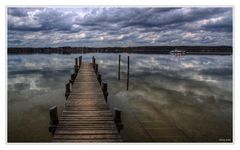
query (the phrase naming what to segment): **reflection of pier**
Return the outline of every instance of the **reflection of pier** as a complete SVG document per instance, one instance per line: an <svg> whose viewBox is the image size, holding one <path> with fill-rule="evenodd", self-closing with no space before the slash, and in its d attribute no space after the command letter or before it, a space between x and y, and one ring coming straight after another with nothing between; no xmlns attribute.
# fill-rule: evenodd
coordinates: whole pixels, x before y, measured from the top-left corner
<svg viewBox="0 0 240 150"><path fill-rule="evenodd" d="M93 57L92 63L88 63L82 62L82 57L79 57L79 62L76 57L75 69L75 73L71 77L71 79L67 85L66 83L66 91L65 95L67 99L65 105L62 115L58 121L57 110L56 106L51 108L50 109L51 125L48 130L54 134L53 138L53 142L118 142L122 141L119 133L122 128L121 119L121 111L118 109L114 109L115 113L113 118L112 114L107 104L107 98L108 94L107 89L107 84L102 82L101 77L98 71L98 64L95 64L95 58Z"/></svg>

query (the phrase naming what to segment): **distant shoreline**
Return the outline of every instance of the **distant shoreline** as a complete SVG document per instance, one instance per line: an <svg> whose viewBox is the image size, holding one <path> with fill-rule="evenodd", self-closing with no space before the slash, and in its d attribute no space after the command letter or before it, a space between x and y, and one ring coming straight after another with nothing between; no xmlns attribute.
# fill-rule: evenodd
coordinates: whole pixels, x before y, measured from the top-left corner
<svg viewBox="0 0 240 150"><path fill-rule="evenodd" d="M7 54L34 54L38 53L43 54L50 54L54 53L63 54L84 53L129 53L150 54L169 54L170 51L174 49L183 50L184 50L186 55L232 55L232 46L143 46L139 47L101 47L97 48L89 47L62 47L50 48L52 47L44 48L32 48L28 47L14 48L8 48L7 52L9 53Z"/></svg>

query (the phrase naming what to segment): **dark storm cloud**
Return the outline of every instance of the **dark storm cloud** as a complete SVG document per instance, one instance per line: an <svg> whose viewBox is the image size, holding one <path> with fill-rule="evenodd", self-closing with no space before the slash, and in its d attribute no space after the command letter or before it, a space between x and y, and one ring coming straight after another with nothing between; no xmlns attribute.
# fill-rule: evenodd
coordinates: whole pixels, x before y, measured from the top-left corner
<svg viewBox="0 0 240 150"><path fill-rule="evenodd" d="M28 15L27 12L27 10L23 8L10 8L12 9L8 9L8 15L19 17L23 17Z"/></svg>
<svg viewBox="0 0 240 150"><path fill-rule="evenodd" d="M46 9L34 10L33 13L26 15L20 16L22 15L18 15L15 13L21 12L25 12L26 10L20 11L23 9L18 9L14 8L13 15L11 12L13 11L9 11L9 17L8 24L9 30L26 31L47 31L51 30L56 31L67 31L71 29L72 23L72 17L77 14L71 13L64 13L58 10L52 9ZM14 21L14 19L12 20L11 21L11 17L20 17L16 19L15 19L17 22Z"/></svg>
<svg viewBox="0 0 240 150"><path fill-rule="evenodd" d="M206 25L201 26L204 27L202 28L208 31L217 32L230 32L231 34L232 30L232 20L221 20L221 21L213 23L210 23ZM228 17L227 19L229 19Z"/></svg>
<svg viewBox="0 0 240 150"><path fill-rule="evenodd" d="M163 13L158 11L150 10L145 13L144 12L144 16L137 14L136 15L133 19L128 22L125 22L125 26L138 26L146 28L151 27L159 27L167 25L182 25L182 23L189 23L202 19L208 18L217 14L224 12L225 9L214 8L210 9L196 8L194 8L190 10L186 10L183 8L178 8L180 9L176 9L169 11ZM156 15L151 15L154 14Z"/></svg>
<svg viewBox="0 0 240 150"><path fill-rule="evenodd" d="M204 30L210 31L213 32L227 32L232 33L232 11L231 9L229 10L225 10L227 11L223 12L221 16L217 16L217 17L212 19L209 23L202 26Z"/></svg>
<svg viewBox="0 0 240 150"><path fill-rule="evenodd" d="M71 8L8 8L8 43L9 47L16 46L32 46L36 47L57 46L125 46L131 42L133 46L148 45L228 45L232 45L232 8L184 8L177 7L175 8Z"/></svg>

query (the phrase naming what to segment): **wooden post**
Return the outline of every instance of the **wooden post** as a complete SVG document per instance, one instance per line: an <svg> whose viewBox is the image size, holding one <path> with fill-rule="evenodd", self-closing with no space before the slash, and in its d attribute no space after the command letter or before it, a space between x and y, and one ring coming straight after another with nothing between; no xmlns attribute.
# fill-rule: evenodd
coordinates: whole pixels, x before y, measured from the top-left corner
<svg viewBox="0 0 240 150"><path fill-rule="evenodd" d="M106 103L107 101L108 92L107 89L107 83L102 83L102 89L105 99Z"/></svg>
<svg viewBox="0 0 240 150"><path fill-rule="evenodd" d="M77 65L74 65L74 73L77 75L79 69Z"/></svg>
<svg viewBox="0 0 240 150"><path fill-rule="evenodd" d="M75 65L78 66L78 58L75 58Z"/></svg>
<svg viewBox="0 0 240 150"><path fill-rule="evenodd" d="M66 99L67 99L70 93L70 83L68 83L65 85L66 89L65 95Z"/></svg>
<svg viewBox="0 0 240 150"><path fill-rule="evenodd" d="M74 83L75 82L71 79L70 78L69 82L72 86Z"/></svg>
<svg viewBox="0 0 240 150"><path fill-rule="evenodd" d="M117 108L114 108L114 121L117 123L121 122L121 110Z"/></svg>
<svg viewBox="0 0 240 150"><path fill-rule="evenodd" d="M101 74L99 72L97 75L97 79L100 85L101 85L102 79L101 78Z"/></svg>
<svg viewBox="0 0 240 150"><path fill-rule="evenodd" d="M75 73L71 75L71 79L70 82L73 86L75 78L76 77L75 74Z"/></svg>
<svg viewBox="0 0 240 150"><path fill-rule="evenodd" d="M82 61L82 56L79 56L79 69L81 67Z"/></svg>
<svg viewBox="0 0 240 150"><path fill-rule="evenodd" d="M93 55L92 60L93 69L95 66L95 57Z"/></svg>
<svg viewBox="0 0 240 150"><path fill-rule="evenodd" d="M128 63L127 76L127 91L129 87L129 55L128 58Z"/></svg>
<svg viewBox="0 0 240 150"><path fill-rule="evenodd" d="M120 80L120 67L121 59L121 55L119 55L119 59L118 68L118 80Z"/></svg>
<svg viewBox="0 0 240 150"><path fill-rule="evenodd" d="M121 118L121 110L117 108L114 108L114 121L117 127L119 133L122 128L123 130L123 126Z"/></svg>
<svg viewBox="0 0 240 150"><path fill-rule="evenodd" d="M57 124L59 123L58 119L57 106L52 106L54 107L49 108L50 118L49 133L50 131L53 135L56 129Z"/></svg>
<svg viewBox="0 0 240 150"><path fill-rule="evenodd" d="M58 123L58 119L57 106L54 106L50 108L49 107L50 119L51 124L57 125Z"/></svg>
<svg viewBox="0 0 240 150"><path fill-rule="evenodd" d="M98 71L98 64L95 64L95 72L97 75Z"/></svg>

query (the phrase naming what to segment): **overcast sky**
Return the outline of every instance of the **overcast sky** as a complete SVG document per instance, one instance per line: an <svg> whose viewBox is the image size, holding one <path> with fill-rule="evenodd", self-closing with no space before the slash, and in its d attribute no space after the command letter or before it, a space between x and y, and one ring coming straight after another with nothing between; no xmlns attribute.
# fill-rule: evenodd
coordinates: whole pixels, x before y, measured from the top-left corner
<svg viewBox="0 0 240 150"><path fill-rule="evenodd" d="M167 8L102 8L8 8L8 47L47 47L70 46L87 46L92 47L115 46L132 46L181 45L232 45L232 8Z"/></svg>

